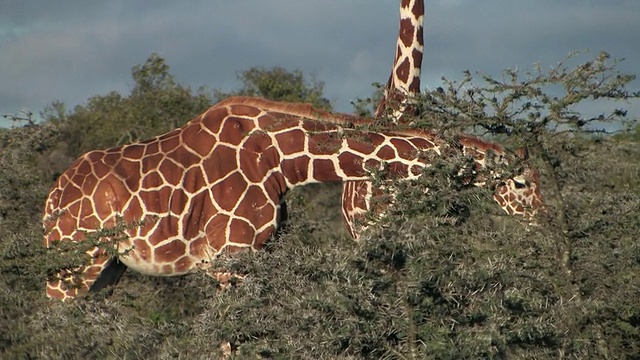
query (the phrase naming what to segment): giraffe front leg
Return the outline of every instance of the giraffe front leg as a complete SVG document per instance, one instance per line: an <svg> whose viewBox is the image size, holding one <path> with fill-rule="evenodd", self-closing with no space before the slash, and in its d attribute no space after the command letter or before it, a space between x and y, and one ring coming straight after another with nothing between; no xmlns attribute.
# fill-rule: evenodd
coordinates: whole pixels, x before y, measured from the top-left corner
<svg viewBox="0 0 640 360"><path fill-rule="evenodd" d="M216 280L220 289L223 290L227 289L231 286L240 285L246 276L240 274L229 272L220 271L212 268L211 262L204 261L196 265L200 270L204 271L206 275Z"/></svg>
<svg viewBox="0 0 640 360"><path fill-rule="evenodd" d="M384 210L380 205L382 201L382 193L380 189L374 188L371 181L363 181L350 181L343 183L342 204L342 211L344 223L354 240L358 241L362 234L374 223L366 217L369 215L378 215ZM370 214L372 202L376 206L373 210L373 214Z"/></svg>
<svg viewBox="0 0 640 360"><path fill-rule="evenodd" d="M216 280L219 290L227 290L230 286L239 285L245 279L246 275L239 275L234 273L217 271L213 269L210 261L203 261L196 266L203 271L209 276ZM219 350L223 359L231 358L235 353L237 346L227 341L225 341L219 344Z"/></svg>
<svg viewBox="0 0 640 360"><path fill-rule="evenodd" d="M213 272L208 275L212 277L218 282L220 288L224 290L231 286L235 286L240 285L243 281L247 275L242 275L234 273L226 272Z"/></svg>

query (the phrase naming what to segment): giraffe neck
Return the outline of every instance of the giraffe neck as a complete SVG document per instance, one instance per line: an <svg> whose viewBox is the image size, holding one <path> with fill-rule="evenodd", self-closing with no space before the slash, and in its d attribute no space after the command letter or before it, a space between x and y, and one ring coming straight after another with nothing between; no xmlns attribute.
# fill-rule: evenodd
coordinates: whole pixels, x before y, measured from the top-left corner
<svg viewBox="0 0 640 360"><path fill-rule="evenodd" d="M383 170L389 179L411 179L419 177L425 167L430 165L425 159L443 155L448 156L457 153L474 158L475 169L482 169L491 164L507 164L507 156L502 146L465 135L459 136L454 143L449 143L432 132L417 130L397 130L381 133L356 129L357 125L368 125L371 121L342 114L334 114L315 110L308 105L288 104L260 99L239 97L214 106L216 113L206 113L200 121L208 129L217 129L216 138L223 143L231 142L237 150L239 167L250 181L257 183L263 182L273 200L280 199L287 190L310 183L333 182L368 181L372 172L376 170ZM493 173L492 178L474 180L476 186L497 186L494 198L508 214L532 217L542 204L538 178L535 172L528 170L519 176L502 181L503 174ZM255 173L264 175L250 179Z"/></svg>
<svg viewBox="0 0 640 360"><path fill-rule="evenodd" d="M305 105L296 105L249 98L232 98L230 102L217 105L214 112L205 114L201 121L202 125L208 129L215 129L218 142L233 144L238 155L239 168L249 182L263 183L273 200L279 199L290 189L312 183L333 182L368 181L373 171L382 170L388 179L413 179L420 176L424 168L430 165L427 159L444 154L448 156L458 153L474 158L475 169L482 169L493 164L506 164L506 153L501 146L469 136L459 136L454 143L449 143L432 132L416 130L395 130L391 132L375 132L358 129L354 125L367 125L368 121L341 114L332 114L315 110ZM535 174L526 174L526 178L535 178L518 190L519 177L508 179L500 185L502 175L498 171L489 178L478 177L473 181L476 186L498 186L494 198L508 214L527 215L529 198L541 198ZM537 199L534 208L542 205ZM187 147L195 147L186 142Z"/></svg>
<svg viewBox="0 0 640 360"><path fill-rule="evenodd" d="M376 118L384 116L394 124L410 122L410 115L418 115L418 110L415 104L415 98L420 92L420 75L424 47L423 42L424 0L401 0L399 29L394 60L390 77L384 89L383 95L378 104L373 115ZM369 208L369 200L374 190L370 182L359 181L343 183L342 215L349 231L354 238L358 238L360 226L356 226L356 222L361 222Z"/></svg>
<svg viewBox="0 0 640 360"><path fill-rule="evenodd" d="M237 149L240 167L249 181L260 182L269 174L277 173L282 175L271 186L280 196L289 189L311 183L369 180L371 171L384 168L390 176L400 178L414 178L421 174L424 163L419 156L424 151L439 151L439 140L431 133L416 131L389 133L379 133L354 129L354 125L367 122L345 115L336 115L313 110L305 105L295 105L248 98L234 98L230 101L221 103L202 117L200 121L221 143L232 143ZM196 146L186 143L188 147Z"/></svg>
<svg viewBox="0 0 640 360"><path fill-rule="evenodd" d="M300 148L301 152L283 156L281 162L281 170L286 180L287 189L312 183L327 182L340 182L356 180L369 180L372 172L378 170L383 171L391 178L409 179L418 177L426 165L420 156L423 152L430 151L438 152L437 139L431 139L421 133L412 134L384 133L368 132L331 126L326 130L310 132L299 132ZM300 130L305 128L305 121L301 121ZM280 140L279 147L284 144Z"/></svg>
<svg viewBox="0 0 640 360"><path fill-rule="evenodd" d="M409 101L420 92L420 74L424 48L423 37L424 11L424 0L402 0L400 10L400 26L392 72L384 90L384 95L377 107L374 116L378 117L388 112L395 121L400 121L402 116L410 106Z"/></svg>

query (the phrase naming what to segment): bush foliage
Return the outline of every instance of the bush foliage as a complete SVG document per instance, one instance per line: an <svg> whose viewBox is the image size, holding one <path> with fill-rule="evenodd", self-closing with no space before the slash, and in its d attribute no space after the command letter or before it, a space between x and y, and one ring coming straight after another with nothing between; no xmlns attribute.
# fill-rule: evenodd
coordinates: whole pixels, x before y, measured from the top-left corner
<svg viewBox="0 0 640 360"><path fill-rule="evenodd" d="M221 258L221 266L248 275L242 285L220 292L210 278L200 273L174 278L156 278L128 271L117 286L63 304L44 298L44 281L53 261L42 245L40 218L46 193L55 179L78 154L95 147L107 147L163 133L204 110L215 97L177 84L162 59L154 54L145 64L132 68L135 85L129 96L114 93L92 97L69 113L58 102L45 111L45 123L0 130L0 299L0 358L218 358L220 343L232 342L238 358L372 359L439 358L638 358L640 351L640 247L636 239L640 229L640 149L633 122L629 133L615 136L599 131L629 120L620 108L592 116L579 112L582 102L604 99L634 101L639 95L624 88L634 78L617 72L615 62L604 54L571 68L562 64L544 74L539 68L528 74L506 71L503 82L480 74L480 86L469 72L461 82L445 81L443 86L419 97L423 112L413 123L417 127L436 128L445 136L464 131L530 149L530 165L540 170L546 207L534 228L508 217L492 202L489 189L458 187L448 174L463 159L442 159L418 180L397 184L395 208L357 244L348 237L340 222L340 184L309 186L288 194L290 225L262 251ZM253 95L288 87L303 95L290 101L323 100L321 83L305 81L300 72L289 73L280 69L264 84L261 77L249 77L239 93ZM245 74L270 74L261 68Z"/></svg>

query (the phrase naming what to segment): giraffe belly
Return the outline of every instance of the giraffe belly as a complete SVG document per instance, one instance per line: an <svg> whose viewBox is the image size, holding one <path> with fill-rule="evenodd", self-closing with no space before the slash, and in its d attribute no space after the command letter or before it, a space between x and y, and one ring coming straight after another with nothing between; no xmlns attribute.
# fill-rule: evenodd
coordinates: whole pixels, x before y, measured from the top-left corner
<svg viewBox="0 0 640 360"><path fill-rule="evenodd" d="M168 240L152 247L148 242L142 239L135 239L126 243L121 243L119 247L121 255L117 257L128 267L138 272L149 275L160 276L177 276L186 274L197 269L197 264L203 263L203 259L194 256L187 251L189 247L189 243L182 239L176 239Z"/></svg>

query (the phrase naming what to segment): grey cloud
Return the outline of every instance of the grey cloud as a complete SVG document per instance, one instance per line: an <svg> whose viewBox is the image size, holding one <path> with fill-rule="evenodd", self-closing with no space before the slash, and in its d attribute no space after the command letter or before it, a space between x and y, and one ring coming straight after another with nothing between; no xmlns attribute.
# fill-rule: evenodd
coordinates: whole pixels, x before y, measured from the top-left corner
<svg viewBox="0 0 640 360"><path fill-rule="evenodd" d="M69 107L85 101L88 97L113 90L127 92L131 84L130 67L143 61L153 52L157 52L167 60L177 80L196 88L202 86L230 90L239 87L235 74L252 66L281 66L314 74L326 84L325 93L341 111L350 111L349 100L370 95L373 90L370 83L386 81L392 61L397 27L397 1L343 0L308 1L292 0L193 1L145 0L117 0L94 2L75 0L47 1L25 0L5 0L0 5L0 113L15 113L25 106L37 112L53 100L63 100ZM426 0L426 47L424 83L428 89L440 85L439 76L458 77L464 69L477 70L496 75L506 66L530 69L537 60L549 68L573 50L589 48L594 52L607 49L613 56L627 58L620 68L636 74L640 68L640 50L634 37L640 32L640 1L594 1Z"/></svg>

